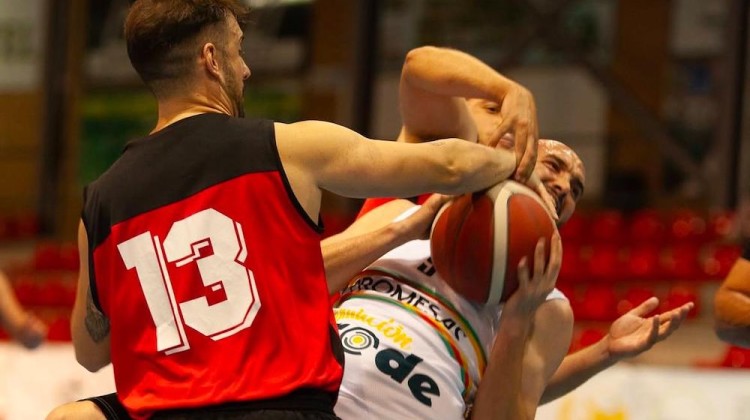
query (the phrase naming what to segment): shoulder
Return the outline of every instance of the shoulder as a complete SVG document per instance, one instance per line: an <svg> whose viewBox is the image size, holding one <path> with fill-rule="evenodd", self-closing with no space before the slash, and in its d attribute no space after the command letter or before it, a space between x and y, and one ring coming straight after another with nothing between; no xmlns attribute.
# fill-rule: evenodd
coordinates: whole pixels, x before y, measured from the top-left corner
<svg viewBox="0 0 750 420"><path fill-rule="evenodd" d="M551 299L541 304L535 314L534 328L536 337L542 337L542 340L546 341L565 336L569 331L571 334L574 322L574 315L570 304L568 300L560 299Z"/></svg>
<svg viewBox="0 0 750 420"><path fill-rule="evenodd" d="M550 299L541 304L537 311L537 318L541 317L550 317L554 319L550 320L545 321L558 323L558 325L566 324L570 323L572 325L574 318L572 308L568 300L556 298L557 299Z"/></svg>

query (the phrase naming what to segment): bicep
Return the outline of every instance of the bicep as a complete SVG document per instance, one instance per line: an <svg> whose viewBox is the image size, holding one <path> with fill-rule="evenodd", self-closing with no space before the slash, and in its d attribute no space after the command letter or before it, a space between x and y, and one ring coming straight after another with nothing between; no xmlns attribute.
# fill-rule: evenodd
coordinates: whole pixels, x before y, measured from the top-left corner
<svg viewBox="0 0 750 420"><path fill-rule="evenodd" d="M525 402L529 410L535 410L539 403L547 385L567 353L571 340L573 324L573 315L568 301L559 299L545 301L537 310L534 316L534 327L523 362L522 388Z"/></svg>
<svg viewBox="0 0 750 420"><path fill-rule="evenodd" d="M399 103L404 132L408 139L421 142L443 138L452 137L475 141L477 136L475 123L469 114L465 99L458 97L454 97L432 93L415 86L402 76L399 95Z"/></svg>

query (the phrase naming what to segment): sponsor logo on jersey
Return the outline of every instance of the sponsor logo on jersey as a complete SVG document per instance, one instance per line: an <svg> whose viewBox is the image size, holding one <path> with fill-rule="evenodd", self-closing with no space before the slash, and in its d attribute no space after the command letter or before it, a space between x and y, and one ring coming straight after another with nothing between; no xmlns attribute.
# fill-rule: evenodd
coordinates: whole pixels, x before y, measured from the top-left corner
<svg viewBox="0 0 750 420"><path fill-rule="evenodd" d="M409 304L418 309L445 327L456 340L461 341L466 338L466 333L458 322L440 305L436 303L430 296L385 276L362 276L351 283L342 291L342 295L358 292L369 291L380 293L398 301Z"/></svg>
<svg viewBox="0 0 750 420"><path fill-rule="evenodd" d="M437 382L428 375L418 371L417 366L423 362L422 358L414 354L402 352L394 348L379 349L380 341L375 333L364 327L354 326L344 323L339 323L338 326L341 339L345 352L350 355L360 357L365 353L370 354L374 351L374 363L378 371L397 383L407 388L413 397L420 403L428 407L432 407L432 398L440 395L440 390Z"/></svg>
<svg viewBox="0 0 750 420"><path fill-rule="evenodd" d="M339 323L340 335L346 351L345 335L342 330L343 320L354 320L369 326L403 350L409 350L413 341L412 337L406 332L404 326L391 318L387 319L378 318L369 314L361 308L357 310L345 308L335 308L334 313L337 323ZM351 337L353 346L348 350L357 351L357 343L365 343L366 337L359 335ZM374 347L377 348L377 341Z"/></svg>

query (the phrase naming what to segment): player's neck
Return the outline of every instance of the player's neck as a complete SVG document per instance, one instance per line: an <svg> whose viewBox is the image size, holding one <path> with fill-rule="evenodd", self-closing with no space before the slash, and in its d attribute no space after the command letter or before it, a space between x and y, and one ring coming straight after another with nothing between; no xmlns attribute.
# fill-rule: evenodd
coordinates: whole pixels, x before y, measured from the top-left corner
<svg viewBox="0 0 750 420"><path fill-rule="evenodd" d="M203 95L195 95L190 97L175 98L159 101L158 106L158 118L157 123L151 134L155 133L172 124L179 121L199 114L208 113L219 113L229 115L233 115L227 106L217 101L211 101Z"/></svg>

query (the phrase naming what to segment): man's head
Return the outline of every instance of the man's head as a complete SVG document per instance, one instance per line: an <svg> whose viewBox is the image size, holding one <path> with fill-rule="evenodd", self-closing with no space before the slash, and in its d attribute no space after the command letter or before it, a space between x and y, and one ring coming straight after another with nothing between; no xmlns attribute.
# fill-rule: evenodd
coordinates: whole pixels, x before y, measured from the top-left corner
<svg viewBox="0 0 750 420"><path fill-rule="evenodd" d="M585 168L581 159L571 148L559 141L540 139L538 145L538 156L534 172L537 174L549 193L556 200L556 209L559 216L558 224L562 225L571 217L579 200L583 194L585 183Z"/></svg>
<svg viewBox="0 0 750 420"><path fill-rule="evenodd" d="M227 102L230 113L240 116L243 112L243 94L244 80L251 74L242 57L241 46L243 36L241 27L247 20L247 9L234 0L137 0L131 8L125 22L125 35L128 53L132 64L140 76L159 100L169 99L178 95L185 95L197 81L207 81L210 86L215 86L217 99Z"/></svg>

